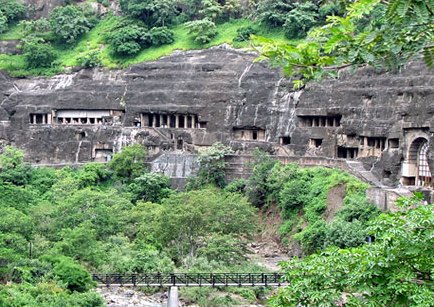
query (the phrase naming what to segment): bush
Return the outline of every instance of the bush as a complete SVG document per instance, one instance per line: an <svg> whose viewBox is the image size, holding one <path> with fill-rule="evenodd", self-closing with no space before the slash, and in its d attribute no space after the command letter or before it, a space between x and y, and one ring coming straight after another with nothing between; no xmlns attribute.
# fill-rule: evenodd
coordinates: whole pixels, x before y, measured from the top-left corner
<svg viewBox="0 0 434 307"><path fill-rule="evenodd" d="M296 3L294 9L291 10L287 16L284 26L286 37L290 38L301 38L305 36L310 29L318 23L318 15L316 11L317 9L313 3L309 2L303 3Z"/></svg>
<svg viewBox="0 0 434 307"><path fill-rule="evenodd" d="M241 42L250 40L250 36L257 33L257 31L253 28L249 26L247 27L242 27L238 29L237 30L237 36L232 40L235 42Z"/></svg>
<svg viewBox="0 0 434 307"><path fill-rule="evenodd" d="M107 39L109 43L112 47L115 54L126 56L131 56L136 54L141 51L143 47L150 44L150 38L148 33L147 28L142 25L138 24L129 24L123 25L119 24L108 37Z"/></svg>
<svg viewBox="0 0 434 307"><path fill-rule="evenodd" d="M54 263L53 268L53 272L56 278L60 281L65 284L68 290L80 292L84 292L92 288L94 284L92 280L91 276L84 267L76 263L72 259L65 257L61 257Z"/></svg>
<svg viewBox="0 0 434 307"><path fill-rule="evenodd" d="M72 5L68 5L64 7L56 7L51 14L49 20L54 33L57 39L62 42L69 44L75 43L79 36L87 32L92 28L92 24L85 15L82 9L76 6Z"/></svg>
<svg viewBox="0 0 434 307"><path fill-rule="evenodd" d="M18 20L24 17L26 12L26 9L24 5L15 0L0 0L0 11L7 20L8 23L10 23Z"/></svg>
<svg viewBox="0 0 434 307"><path fill-rule="evenodd" d="M151 42L153 46L158 46L166 44L170 44L174 42L174 35L172 31L171 31L166 27L154 27L149 31L149 35Z"/></svg>
<svg viewBox="0 0 434 307"><path fill-rule="evenodd" d="M34 39L30 39L23 43L23 54L28 68L34 68L49 67L53 66L53 62L57 59L57 53L50 43L46 43L42 40Z"/></svg>
<svg viewBox="0 0 434 307"><path fill-rule="evenodd" d="M0 10L0 33L3 33L7 31L8 27L8 20L6 16L4 16L4 15Z"/></svg>
<svg viewBox="0 0 434 307"><path fill-rule="evenodd" d="M114 155L113 159L109 162L109 169L111 169L116 177L122 181L126 181L131 180L141 175L145 170L145 161L147 154L143 146L139 144L134 145L122 148L121 152Z"/></svg>
<svg viewBox="0 0 434 307"><path fill-rule="evenodd" d="M92 68L101 66L101 62L100 53L98 50L92 50L86 54L78 59L78 62L79 60L81 66L85 68Z"/></svg>
<svg viewBox="0 0 434 307"><path fill-rule="evenodd" d="M217 34L216 26L214 22L207 18L203 19L189 22L186 24L190 34L193 34L194 40L196 42L200 44L205 44L210 42Z"/></svg>
<svg viewBox="0 0 434 307"><path fill-rule="evenodd" d="M153 173L146 173L135 179L126 189L133 194L132 198L135 202L139 200L147 201L151 202L158 203L164 198L168 197L171 193L170 186L170 179L164 175Z"/></svg>

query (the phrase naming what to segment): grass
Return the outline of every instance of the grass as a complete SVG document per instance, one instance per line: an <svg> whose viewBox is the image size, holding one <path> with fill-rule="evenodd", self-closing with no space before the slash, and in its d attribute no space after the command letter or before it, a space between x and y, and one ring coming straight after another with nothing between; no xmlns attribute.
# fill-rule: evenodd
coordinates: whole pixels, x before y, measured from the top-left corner
<svg viewBox="0 0 434 307"><path fill-rule="evenodd" d="M7 32L3 33L0 34L0 40L17 40L23 38L24 35L22 26L18 24L13 24L15 25L10 26Z"/></svg>
<svg viewBox="0 0 434 307"><path fill-rule="evenodd" d="M172 44L155 47L151 47L143 50L135 56L131 57L118 57L112 54L110 46L105 46L105 37L117 21L118 17L113 16L109 16L102 20L90 31L81 37L77 44L73 47L62 45L54 45L58 53L58 59L56 60L57 68L34 69L30 70L26 69L25 62L22 55L8 55L0 54L0 70L5 70L13 76L46 75L52 75L60 72L66 67L80 66L80 59L91 51L99 50L102 66L108 68L119 68L143 62L156 60L164 56L167 56L178 50L184 51L191 50L205 49L226 43L230 44L236 48L243 48L248 47L248 43L233 43L233 39L237 36L237 30L242 27L250 26L258 29L257 35L268 37L280 41L288 41L285 37L283 31L276 29L265 29L247 19L238 19L217 25L217 31L218 33L210 43L202 45L195 42L184 24L178 25L170 29L174 32L175 40ZM18 39L22 37L22 30L20 26L15 25L7 32L1 35L0 39Z"/></svg>

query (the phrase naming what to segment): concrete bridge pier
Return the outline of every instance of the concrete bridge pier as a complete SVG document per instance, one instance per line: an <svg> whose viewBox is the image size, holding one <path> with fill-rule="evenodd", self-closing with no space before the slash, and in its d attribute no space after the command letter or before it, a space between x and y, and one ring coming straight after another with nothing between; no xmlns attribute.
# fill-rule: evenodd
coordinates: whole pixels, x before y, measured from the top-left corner
<svg viewBox="0 0 434 307"><path fill-rule="evenodd" d="M169 286L168 296L167 307L179 307L178 286L172 286L170 288Z"/></svg>

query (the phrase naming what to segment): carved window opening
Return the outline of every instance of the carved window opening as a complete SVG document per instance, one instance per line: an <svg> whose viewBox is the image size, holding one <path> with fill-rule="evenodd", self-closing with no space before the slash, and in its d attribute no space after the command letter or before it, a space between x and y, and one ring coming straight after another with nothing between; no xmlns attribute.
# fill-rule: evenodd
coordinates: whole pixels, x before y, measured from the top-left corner
<svg viewBox="0 0 434 307"><path fill-rule="evenodd" d="M104 124L109 125L120 123L124 112L119 110L57 110L56 112L55 123L61 125L65 124L72 125L100 125Z"/></svg>
<svg viewBox="0 0 434 307"><path fill-rule="evenodd" d="M429 164L428 156L429 150L429 146L427 138L423 137L419 137L412 141L412 142L408 149L407 154L407 159L403 162L401 172L402 176L401 180L404 185L411 185L429 187L433 187L434 185L432 178L431 170Z"/></svg>
<svg viewBox="0 0 434 307"><path fill-rule="evenodd" d="M388 147L393 149L398 148L399 148L399 139L397 138L393 139L389 139L388 142Z"/></svg>
<svg viewBox="0 0 434 307"><path fill-rule="evenodd" d="M309 142L309 146L311 147L318 148L322 145L323 139L310 139Z"/></svg>
<svg viewBox="0 0 434 307"><path fill-rule="evenodd" d="M265 131L264 129L256 128L234 128L234 138L238 140L247 141L265 141Z"/></svg>
<svg viewBox="0 0 434 307"><path fill-rule="evenodd" d="M95 154L94 161L97 162L109 162L111 159L113 154L113 150L111 149L95 149Z"/></svg>
<svg viewBox="0 0 434 307"><path fill-rule="evenodd" d="M86 138L86 134L83 130L82 132L77 132L76 136L77 140L82 140Z"/></svg>
<svg viewBox="0 0 434 307"><path fill-rule="evenodd" d="M40 125L51 124L51 115L47 114L48 113L40 114L36 114L32 113L34 114L29 114L29 120L30 124Z"/></svg>
<svg viewBox="0 0 434 307"><path fill-rule="evenodd" d="M380 137L365 137L364 140L364 144L365 146L382 150L386 149L385 148L385 142L386 138Z"/></svg>
<svg viewBox="0 0 434 307"><path fill-rule="evenodd" d="M182 138L181 137L177 139L176 148L178 150L183 150L183 145L184 143Z"/></svg>
<svg viewBox="0 0 434 307"><path fill-rule="evenodd" d="M176 114L160 113L145 113L140 115L142 121L141 126L145 127L164 128L191 128L189 129L202 128L198 122L198 114L180 114L174 113Z"/></svg>
<svg viewBox="0 0 434 307"><path fill-rule="evenodd" d="M285 137L281 137L280 140L280 144L283 145L287 145L291 144L291 138L288 136L283 136Z"/></svg>
<svg viewBox="0 0 434 307"><path fill-rule="evenodd" d="M338 115L334 116L299 116L301 127L339 127L341 123L341 119L342 117L341 115Z"/></svg>
<svg viewBox="0 0 434 307"><path fill-rule="evenodd" d="M344 147L339 146L337 149L337 156L338 158L351 159L356 159L358 155L358 148Z"/></svg>
<svg viewBox="0 0 434 307"><path fill-rule="evenodd" d="M252 138L253 140L257 140L258 138L258 131L254 130L253 132L252 130Z"/></svg>
<svg viewBox="0 0 434 307"><path fill-rule="evenodd" d="M198 128L206 129L207 127L207 122L203 121L202 121L198 123Z"/></svg>

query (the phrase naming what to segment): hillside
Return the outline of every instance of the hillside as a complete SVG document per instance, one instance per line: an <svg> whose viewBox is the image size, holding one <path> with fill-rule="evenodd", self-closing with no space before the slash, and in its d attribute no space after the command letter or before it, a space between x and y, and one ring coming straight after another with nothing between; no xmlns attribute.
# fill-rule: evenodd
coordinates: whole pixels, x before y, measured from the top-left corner
<svg viewBox="0 0 434 307"><path fill-rule="evenodd" d="M220 3L214 0L200 1L177 1L173 4L169 1L163 0L146 2L141 6L132 1L109 2L77 1L63 7L56 4L39 12L30 1L24 6L14 0L2 0L3 6L10 9L4 9L5 23L0 28L0 42L3 41L3 55L0 51L0 69L7 71L11 76L50 75L81 67L97 67L118 68L145 61L154 60L178 50L202 49L223 44L229 44L236 48L249 48L249 37L253 34L285 42L304 35L288 22L286 16L276 17L284 11L290 9L310 12L313 19L307 25L299 24L304 33L310 27L323 23L326 14L336 12L336 7L321 6L310 3L306 8L287 3L282 7L269 1L264 1L257 4L244 1L229 1ZM294 24L300 21L294 20Z"/></svg>

